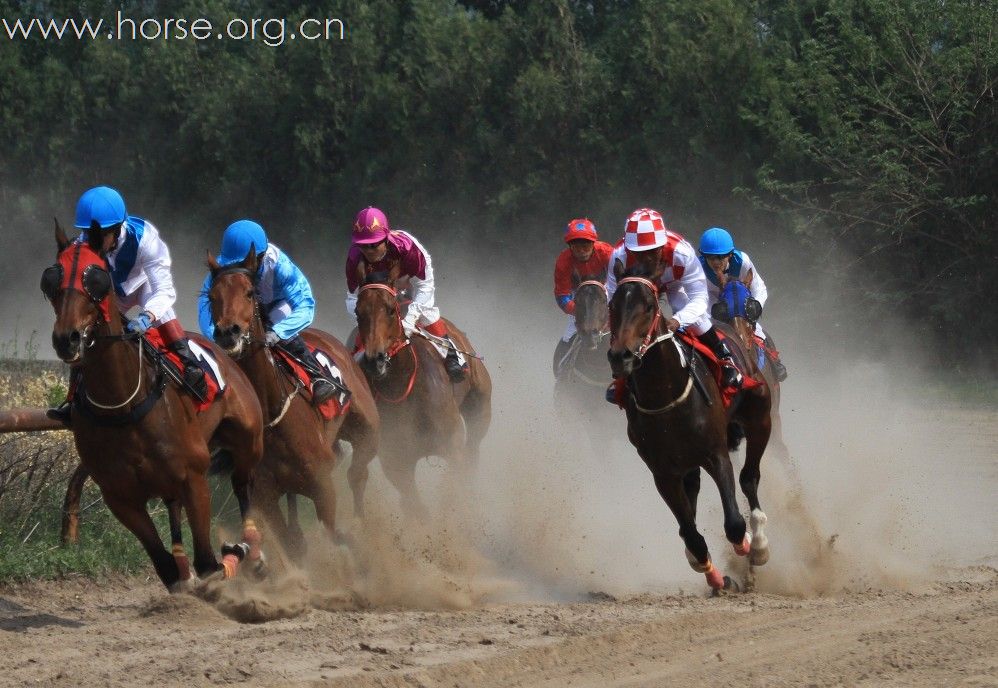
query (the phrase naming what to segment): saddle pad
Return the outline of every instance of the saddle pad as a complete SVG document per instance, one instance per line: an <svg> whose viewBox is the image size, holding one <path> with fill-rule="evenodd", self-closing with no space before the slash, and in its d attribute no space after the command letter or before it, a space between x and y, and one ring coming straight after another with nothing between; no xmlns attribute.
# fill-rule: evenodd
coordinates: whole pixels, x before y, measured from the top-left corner
<svg viewBox="0 0 998 688"><path fill-rule="evenodd" d="M324 377L333 381L342 389L346 389L346 385L341 372L330 355L321 349L308 345L313 354L325 373ZM316 407L324 419L329 420L344 414L349 407L350 403L347 393L342 391L335 396ZM301 384L307 396L311 400L311 388L312 380L308 373L301 365L282 349L275 347L273 350L290 369Z"/></svg>
<svg viewBox="0 0 998 688"><path fill-rule="evenodd" d="M721 366L713 351L697 337L685 331L679 331L676 335L683 341L694 348L706 362L721 393L723 403L725 408L730 407L732 401L740 390L734 387L723 387ZM762 383L747 375L744 370L741 370L743 382L741 390L748 390L758 386ZM718 332L718 336L722 339L726 338L722 332Z"/></svg>
<svg viewBox="0 0 998 688"><path fill-rule="evenodd" d="M226 384L219 365L213 354L206 344L199 343L192 335L189 339L189 346L200 368L204 371L207 388L207 392L204 402L200 401L191 395L197 412L203 411L225 392ZM145 337L149 344L164 356L167 365L171 365L178 376L182 376L183 364L178 354L167 348L158 332L153 328L146 332ZM180 388L183 392L187 393L185 389Z"/></svg>

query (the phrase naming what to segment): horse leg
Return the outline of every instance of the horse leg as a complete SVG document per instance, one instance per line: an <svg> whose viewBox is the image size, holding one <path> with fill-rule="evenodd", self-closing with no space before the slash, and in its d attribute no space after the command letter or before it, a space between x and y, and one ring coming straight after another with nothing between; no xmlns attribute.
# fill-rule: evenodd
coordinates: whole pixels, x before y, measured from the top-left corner
<svg viewBox="0 0 998 688"><path fill-rule="evenodd" d="M469 463L469 468L473 470L477 467L479 459L480 445L486 435L491 423L491 397L473 389L464 400L460 408L461 415L464 419L466 428L465 459Z"/></svg>
<svg viewBox="0 0 998 688"><path fill-rule="evenodd" d="M84 486L89 474L81 463L75 470L68 483L63 505L61 532L61 541L63 545L78 543L80 503Z"/></svg>
<svg viewBox="0 0 998 688"><path fill-rule="evenodd" d="M683 478L683 487L691 506L692 511L695 517L697 506L697 502L701 484L700 468L696 467L686 474Z"/></svg>
<svg viewBox="0 0 998 688"><path fill-rule="evenodd" d="M347 476L353 497L354 515L358 518L364 518L364 497L369 474L369 465L376 456L378 443L377 432L365 429L354 434L351 439L352 452L350 466L347 472Z"/></svg>
<svg viewBox="0 0 998 688"><path fill-rule="evenodd" d="M720 494L724 516L724 528L726 537L733 545L736 553L740 556L746 556L750 553L751 542L744 519L739 510L735 491L733 470L730 459L726 452L720 452L713 455L708 461L705 468L714 480L717 485Z"/></svg>
<svg viewBox="0 0 998 688"><path fill-rule="evenodd" d="M172 548L172 554L176 562L179 574L179 582L189 581L191 577L190 564L182 540L182 517L181 510L182 506L179 501L175 499L165 501L168 509Z"/></svg>
<svg viewBox="0 0 998 688"><path fill-rule="evenodd" d="M748 500L750 507L751 546L750 561L751 565L763 565L769 560L768 539L763 531L768 519L761 506L758 496L758 487L761 475L760 470L761 461L770 436L771 422L769 414L765 414L760 421L746 426L746 447L745 462L739 477L741 488Z"/></svg>
<svg viewBox="0 0 998 688"><path fill-rule="evenodd" d="M303 556L306 549L305 536L300 524L300 520L298 510L297 494L289 491L286 495L287 511L287 527L289 554L293 559L298 560Z"/></svg>
<svg viewBox="0 0 998 688"><path fill-rule="evenodd" d="M193 541L195 570L200 577L205 577L217 571L221 568L211 546L210 531L210 496L207 481L203 475L196 474L190 476L184 485L184 496L183 505L187 513ZM236 567L230 560L225 568L225 577L230 577L235 574Z"/></svg>
<svg viewBox="0 0 998 688"><path fill-rule="evenodd" d="M245 464L236 463L231 478L231 485L238 502L243 525L242 540L250 547L246 556L248 561L259 562L262 558L262 552L261 547L262 537L253 519L249 517L251 502L250 494L253 482L253 473Z"/></svg>
<svg viewBox="0 0 998 688"><path fill-rule="evenodd" d="M151 560L162 583L169 589L179 580L180 576L176 560L165 548L157 530L143 503L138 504L125 502L111 497L105 493L104 498L106 504L116 518L131 532L138 538Z"/></svg>
<svg viewBox="0 0 998 688"><path fill-rule="evenodd" d="M402 509L409 516L425 522L429 521L429 513L419 496L416 488L415 477L416 465L419 457L404 457L387 460L382 456L382 467L387 478L400 493Z"/></svg>
<svg viewBox="0 0 998 688"><path fill-rule="evenodd" d="M687 559L694 571L705 574L708 585L715 590L725 587L725 578L712 562L706 542L696 527L694 509L686 493L685 481L670 475L662 475L655 473L654 479L657 490L676 518L680 526L679 533L685 544Z"/></svg>

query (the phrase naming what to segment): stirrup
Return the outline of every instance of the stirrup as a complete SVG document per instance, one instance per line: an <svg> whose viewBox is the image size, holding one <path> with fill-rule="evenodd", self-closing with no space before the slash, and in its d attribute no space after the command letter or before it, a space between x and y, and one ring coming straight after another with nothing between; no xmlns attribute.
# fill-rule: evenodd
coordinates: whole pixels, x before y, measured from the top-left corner
<svg viewBox="0 0 998 688"><path fill-rule="evenodd" d="M208 385L206 380L204 371L198 366L190 364L186 364L184 368L182 376L185 383L193 389L202 400L206 399L208 392Z"/></svg>
<svg viewBox="0 0 998 688"><path fill-rule="evenodd" d="M328 380L324 378L316 378L313 382L311 387L312 395L312 404L315 406L321 405L331 399L336 395L337 391L336 387Z"/></svg>

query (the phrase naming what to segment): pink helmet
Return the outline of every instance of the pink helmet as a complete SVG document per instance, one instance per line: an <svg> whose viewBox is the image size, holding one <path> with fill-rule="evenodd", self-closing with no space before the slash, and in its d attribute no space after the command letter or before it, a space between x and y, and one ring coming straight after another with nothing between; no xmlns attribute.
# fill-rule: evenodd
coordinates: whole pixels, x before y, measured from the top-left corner
<svg viewBox="0 0 998 688"><path fill-rule="evenodd" d="M387 217L380 209L370 206L357 213L352 231L352 243L361 245L378 243L387 238L390 228Z"/></svg>
<svg viewBox="0 0 998 688"><path fill-rule="evenodd" d="M642 208L632 212L625 225L625 247L631 251L643 251L658 248L665 245L667 240L667 230L660 212L647 208Z"/></svg>

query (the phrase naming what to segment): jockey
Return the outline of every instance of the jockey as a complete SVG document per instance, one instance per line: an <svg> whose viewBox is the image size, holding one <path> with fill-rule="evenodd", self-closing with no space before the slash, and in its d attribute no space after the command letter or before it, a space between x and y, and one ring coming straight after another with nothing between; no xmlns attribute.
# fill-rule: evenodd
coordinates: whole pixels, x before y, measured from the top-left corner
<svg viewBox="0 0 998 688"><path fill-rule="evenodd" d="M729 232L719 226L705 230L700 240L700 261L708 280L709 302L712 308L720 299L721 286L718 274L723 273L735 279L743 280L752 271L752 279L748 285L752 299L758 302L758 311L760 315L768 297L768 290L758 270L754 265L748 254L736 248ZM782 382L787 376L787 371L770 340L757 319L755 325L755 334L766 342L766 351L770 357L777 380Z"/></svg>
<svg viewBox="0 0 998 688"><path fill-rule="evenodd" d="M558 305L568 316L565 330L555 350L555 375L558 376L559 361L564 358L576 333L574 314L575 308L574 293L576 288L581 281L594 278L606 282L607 266L614 248L609 244L599 240L596 228L589 219L573 219L568 224L564 233L564 240L568 247L561 251L556 261L554 275L554 294Z"/></svg>
<svg viewBox="0 0 998 688"><path fill-rule="evenodd" d="M607 288L611 298L617 287L618 274L635 265L646 267L660 291L666 295L673 313L667 322L668 329L673 332L683 327L694 334L713 351L721 366L723 386L738 388L742 383L742 376L725 341L718 336L707 310L707 279L693 247L680 235L667 228L660 213L651 209L643 208L634 211L626 222L624 239L615 248L609 264ZM612 401L613 385L608 391L608 400Z"/></svg>
<svg viewBox="0 0 998 688"><path fill-rule="evenodd" d="M255 221L244 219L230 224L224 232L217 262L222 267L242 262L249 254L251 249L257 252L259 264L254 280L265 328L265 341L268 346L279 345L302 363L312 380L312 404L318 405L332 398L338 391L336 386L322 374L323 370L299 333L313 323L315 312L315 304L309 282L301 271L281 249L269 242L262 226ZM199 326L205 337L213 338L215 328L209 298L212 277L210 273L205 279L199 296Z"/></svg>
<svg viewBox="0 0 998 688"><path fill-rule="evenodd" d="M143 333L151 329L157 330L165 345L179 356L184 366L183 381L202 398L208 393L203 371L189 348L188 339L173 309L176 296L171 270L170 252L153 224L139 217L128 215L121 194L110 187L100 186L84 192L77 203L74 226L84 231L74 240L78 243L87 242L90 234L98 235L102 240L102 251L108 262L119 309L122 314L134 311L125 328L131 332ZM61 405L46 412L50 418L68 423L70 418L70 406L69 399Z"/></svg>
<svg viewBox="0 0 998 688"><path fill-rule="evenodd" d="M357 213L352 231L352 242L346 262L346 275L348 290L346 306L351 316L355 316L358 289L362 285L365 275L382 271L389 272L394 265L399 267L399 280L408 279L408 288L412 299L402 323L406 335L416 330L417 325L431 335L444 341L447 347L445 365L448 375L454 383L462 381L468 372L468 365L459 359L456 347L449 335L447 327L435 303L435 288L431 256L412 235L402 230L392 230L385 214L377 208L368 207ZM358 336L357 347L360 351L364 346Z"/></svg>

